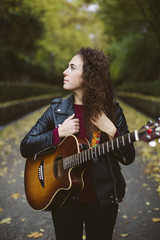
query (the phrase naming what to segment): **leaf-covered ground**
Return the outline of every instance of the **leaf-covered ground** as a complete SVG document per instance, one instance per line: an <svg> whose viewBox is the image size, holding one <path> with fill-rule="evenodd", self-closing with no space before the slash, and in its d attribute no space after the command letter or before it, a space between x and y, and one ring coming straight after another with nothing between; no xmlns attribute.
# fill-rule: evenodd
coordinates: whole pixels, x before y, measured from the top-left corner
<svg viewBox="0 0 160 240"><path fill-rule="evenodd" d="M26 200L24 190L24 184L23 184L25 160L21 156L19 150L19 146L22 139L41 115L47 107L45 107L22 118L15 122L10 124L0 131L0 206L0 240L10 240L14 239L19 240L36 239L51 240L55 240L53 225L50 213L33 211L29 206ZM135 144L136 151L137 153L135 163L129 166L123 167L122 168L127 184L126 196L122 204L120 204L119 214L114 233L114 240L120 240L124 239L131 240L158 240L160 233L160 207L158 193L159 195L159 183L160 153L159 146L154 148L150 148L147 143L141 142ZM123 110L126 116L130 131L138 129L148 121L148 117L147 117L133 109L122 103ZM85 239L85 234L82 238Z"/></svg>

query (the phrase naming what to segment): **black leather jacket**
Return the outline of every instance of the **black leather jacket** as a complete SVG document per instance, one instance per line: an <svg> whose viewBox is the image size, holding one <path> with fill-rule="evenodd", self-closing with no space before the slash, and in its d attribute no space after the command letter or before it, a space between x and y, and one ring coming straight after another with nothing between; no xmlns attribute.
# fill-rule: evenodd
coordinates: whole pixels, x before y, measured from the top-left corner
<svg viewBox="0 0 160 240"><path fill-rule="evenodd" d="M132 144L125 144L121 149L102 155L90 169L90 173L93 184L97 195L100 202L102 206L109 206L113 204L117 203L121 201L125 193L125 182L121 172L119 162L125 165L127 165L133 162L135 157L135 152L134 148ZM42 153L42 152L56 149L56 146L52 146L53 138L52 130L60 124L62 124L64 120L74 113L73 100L73 95L72 95L65 99L55 99L52 101L50 106L29 132L24 138L21 143L20 150L23 157L26 158ZM119 132L119 135L123 135L128 132L127 124L121 107L116 102L115 118L116 116L116 126ZM102 143L106 138L105 133L102 132L100 142Z"/></svg>

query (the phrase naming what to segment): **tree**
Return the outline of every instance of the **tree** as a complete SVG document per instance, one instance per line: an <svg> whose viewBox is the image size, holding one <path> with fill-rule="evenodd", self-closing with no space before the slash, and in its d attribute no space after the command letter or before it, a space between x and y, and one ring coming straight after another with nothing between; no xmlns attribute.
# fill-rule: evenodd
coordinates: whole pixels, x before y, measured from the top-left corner
<svg viewBox="0 0 160 240"><path fill-rule="evenodd" d="M43 26L41 23L38 15L33 14L31 8L24 4L23 0L1 0L0 7L0 51L1 65L0 70L1 80L9 78L15 74L17 75L17 71L23 70L17 67L20 66L24 71L25 65L25 60L27 60L31 57L33 53L37 48L37 40L42 37L43 33Z"/></svg>
<svg viewBox="0 0 160 240"><path fill-rule="evenodd" d="M159 78L160 72L160 17L159 13L160 9L160 2L155 0L133 0L129 1L123 0L101 0L99 2L101 7L100 10L100 14L105 24L105 32L108 37L107 51L111 58L112 64L112 69L113 77L116 82L120 84L124 81L136 81L155 80Z"/></svg>

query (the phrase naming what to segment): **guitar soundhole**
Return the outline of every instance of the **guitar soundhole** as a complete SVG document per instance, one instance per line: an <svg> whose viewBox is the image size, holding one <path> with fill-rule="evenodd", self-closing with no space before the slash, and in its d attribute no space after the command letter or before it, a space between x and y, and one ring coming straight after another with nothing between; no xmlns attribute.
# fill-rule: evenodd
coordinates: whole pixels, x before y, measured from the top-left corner
<svg viewBox="0 0 160 240"><path fill-rule="evenodd" d="M54 176L58 179L62 179L64 175L63 162L63 156L62 155L58 155L55 160L54 163L53 168Z"/></svg>

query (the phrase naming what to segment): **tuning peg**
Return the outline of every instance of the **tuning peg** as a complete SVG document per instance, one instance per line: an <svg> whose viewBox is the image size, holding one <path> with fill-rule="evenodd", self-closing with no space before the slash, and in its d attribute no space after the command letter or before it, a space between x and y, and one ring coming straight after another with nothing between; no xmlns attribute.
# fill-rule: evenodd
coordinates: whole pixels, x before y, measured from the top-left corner
<svg viewBox="0 0 160 240"><path fill-rule="evenodd" d="M151 139L151 136L150 135L146 135L147 140L148 139Z"/></svg>
<svg viewBox="0 0 160 240"><path fill-rule="evenodd" d="M152 120L150 120L146 123L149 124L153 123L152 122Z"/></svg>
<svg viewBox="0 0 160 240"><path fill-rule="evenodd" d="M158 139L159 144L160 143L160 139Z"/></svg>
<svg viewBox="0 0 160 240"><path fill-rule="evenodd" d="M156 146L156 142L154 141L150 141L149 144L150 147L155 147Z"/></svg>

